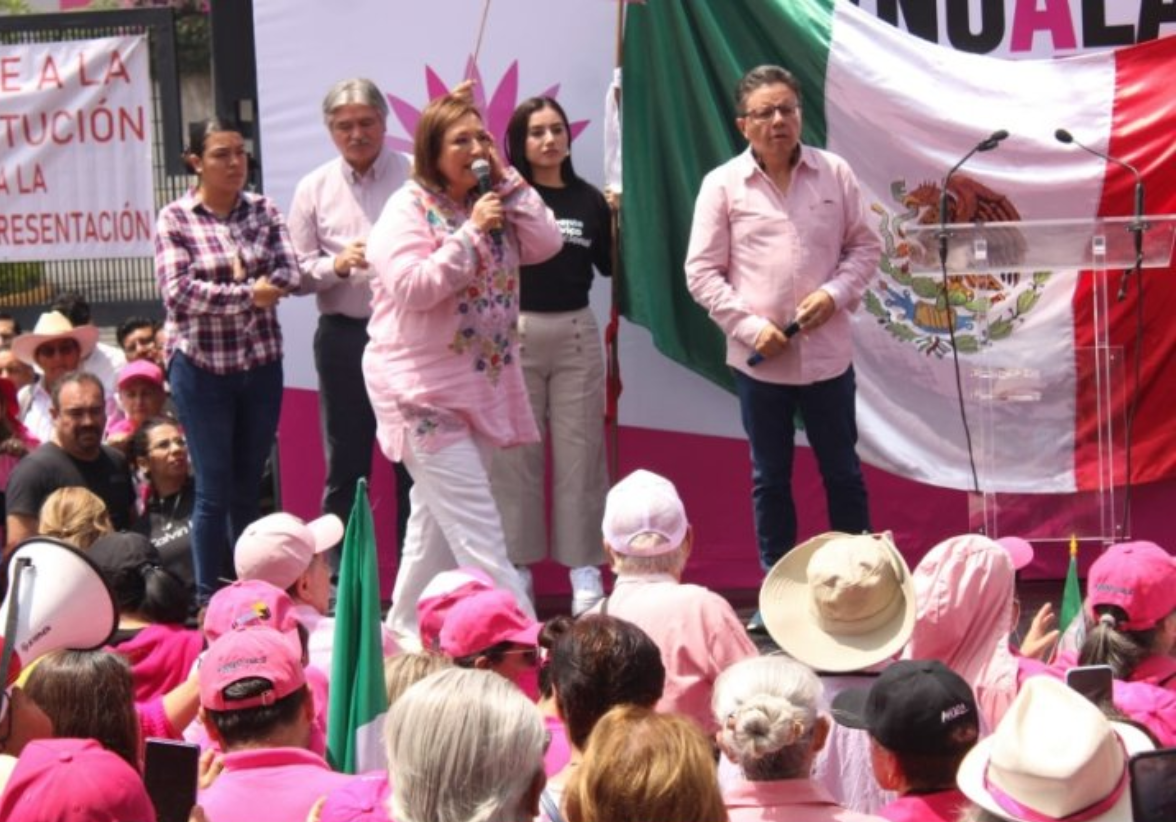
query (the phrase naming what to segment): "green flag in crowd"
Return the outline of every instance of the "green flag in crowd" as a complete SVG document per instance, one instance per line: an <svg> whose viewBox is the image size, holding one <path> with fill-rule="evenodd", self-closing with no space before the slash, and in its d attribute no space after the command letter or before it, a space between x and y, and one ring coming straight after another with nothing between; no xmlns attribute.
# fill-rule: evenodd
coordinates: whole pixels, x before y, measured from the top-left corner
<svg viewBox="0 0 1176 822"><path fill-rule="evenodd" d="M338 583L328 720L328 761L337 771L355 773L382 767L382 725L387 706L381 639L381 620L375 538L366 482L361 479L358 483L354 502L345 533Z"/></svg>

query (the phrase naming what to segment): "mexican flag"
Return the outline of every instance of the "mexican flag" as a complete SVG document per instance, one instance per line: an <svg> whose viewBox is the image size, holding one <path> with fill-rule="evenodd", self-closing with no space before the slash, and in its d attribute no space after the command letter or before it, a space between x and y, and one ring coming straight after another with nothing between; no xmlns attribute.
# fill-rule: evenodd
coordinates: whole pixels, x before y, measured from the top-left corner
<svg viewBox="0 0 1176 822"><path fill-rule="evenodd" d="M1064 269L953 278L946 308L935 275L911 274L903 232L919 223L937 223L941 179L967 151L998 128L1012 134L997 150L974 155L949 188L951 221L1090 219L1132 215L1134 179L1127 171L1055 139L1056 129L1067 128L1079 142L1134 164L1147 181L1147 214L1176 213L1176 93L1176 37L1109 52L1043 61L1009 61L954 51L909 35L840 0L728 0L710 3L655 1L628 9L625 39L623 252L626 272L621 308L630 319L650 329L660 351L720 384L731 385L720 333L686 291L683 269L694 201L703 175L747 148L735 125L734 85L746 70L763 63L783 64L802 84L804 142L842 155L854 168L887 250L854 319L860 453L872 465L927 484L964 489L972 487L947 327L954 322L969 416L987 491L1063 493L1094 488L1097 474L1096 402L1108 398L1116 437L1121 437L1130 399L1134 396L1133 480L1138 483L1176 475L1176 427L1167 423L1176 393L1171 367L1176 356L1176 287L1171 269L1151 269L1117 301L1120 272L1111 272L1109 316L1116 371L1113 389L1101 392L1093 371L1093 274ZM980 377L995 375L1002 400L984 411L974 398L985 388ZM1136 311L1142 307L1143 338L1136 346ZM987 307L987 326L976 318Z"/></svg>
<svg viewBox="0 0 1176 822"><path fill-rule="evenodd" d="M381 637L381 621L375 538L366 481L360 479L346 530L338 582L328 719L328 760L335 770L345 773L357 773L382 768L384 763L382 727L387 705Z"/></svg>

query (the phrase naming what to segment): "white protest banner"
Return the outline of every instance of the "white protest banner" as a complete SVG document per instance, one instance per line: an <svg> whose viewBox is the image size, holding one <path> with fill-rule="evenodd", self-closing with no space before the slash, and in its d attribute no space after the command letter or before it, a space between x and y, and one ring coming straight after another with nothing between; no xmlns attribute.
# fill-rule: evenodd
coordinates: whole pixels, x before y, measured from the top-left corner
<svg viewBox="0 0 1176 822"><path fill-rule="evenodd" d="M152 104L147 39L141 35L90 40L0 46L0 262L151 256L155 210L152 180Z"/></svg>

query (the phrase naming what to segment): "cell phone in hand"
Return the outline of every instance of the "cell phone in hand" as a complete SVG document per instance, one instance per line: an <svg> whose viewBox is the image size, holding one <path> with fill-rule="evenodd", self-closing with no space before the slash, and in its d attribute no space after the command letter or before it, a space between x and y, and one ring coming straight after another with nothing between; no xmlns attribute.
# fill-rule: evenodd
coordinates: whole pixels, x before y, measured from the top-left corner
<svg viewBox="0 0 1176 822"><path fill-rule="evenodd" d="M1171 822L1176 819L1176 747L1162 750L1144 752L1134 755L1129 762L1132 815L1133 822Z"/></svg>
<svg viewBox="0 0 1176 822"><path fill-rule="evenodd" d="M1109 665L1091 665L1071 668L1066 673L1066 684L1071 688L1079 692L1094 704L1101 707L1113 703L1113 672Z"/></svg>
<svg viewBox="0 0 1176 822"><path fill-rule="evenodd" d="M151 738L147 740L144 770L144 783L155 808L158 822L188 822L192 807L196 804L200 750L198 745L171 740Z"/></svg>

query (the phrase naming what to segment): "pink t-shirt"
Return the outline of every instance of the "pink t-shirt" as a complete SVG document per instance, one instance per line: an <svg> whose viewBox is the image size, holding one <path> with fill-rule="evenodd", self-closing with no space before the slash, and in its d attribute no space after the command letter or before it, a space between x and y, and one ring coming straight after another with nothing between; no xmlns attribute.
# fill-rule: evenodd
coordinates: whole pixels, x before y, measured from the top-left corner
<svg viewBox="0 0 1176 822"><path fill-rule="evenodd" d="M154 624L147 626L125 641L113 643L112 649L124 657L131 665L136 701L144 701L157 696L163 696L186 681L193 666L203 651L204 637L200 631L187 629L179 625Z"/></svg>
<svg viewBox="0 0 1176 822"><path fill-rule="evenodd" d="M881 817L862 814L844 808L836 804L821 787L806 779L756 782L741 780L727 787L723 794L729 815L729 822L880 822Z"/></svg>
<svg viewBox="0 0 1176 822"><path fill-rule="evenodd" d="M388 774L384 772L373 772L360 775L328 795L321 812L319 822L393 822L389 812L389 804L391 789Z"/></svg>
<svg viewBox="0 0 1176 822"><path fill-rule="evenodd" d="M631 622L645 631L659 648L666 671L665 689L657 711L680 713L693 719L710 735L719 729L710 709L714 682L727 667L743 659L758 656L758 652L733 609L725 599L701 586L679 583L670 575L622 576L617 579L613 593L590 613L602 613Z"/></svg>
<svg viewBox="0 0 1176 822"><path fill-rule="evenodd" d="M901 797L878 811L878 815L892 822L956 822L962 812L970 803L967 798L958 788L944 791L919 795L909 795Z"/></svg>
<svg viewBox="0 0 1176 822"><path fill-rule="evenodd" d="M226 754L224 758L225 769L208 789L200 792L198 799L208 819L218 822L305 822L310 808L318 800L357 778L332 771L322 757L300 748L269 748L237 751Z"/></svg>
<svg viewBox="0 0 1176 822"><path fill-rule="evenodd" d="M544 757L545 773L549 778L563 770L570 760L571 756L571 751L564 723L556 716L544 716L545 727L549 735L550 740Z"/></svg>

